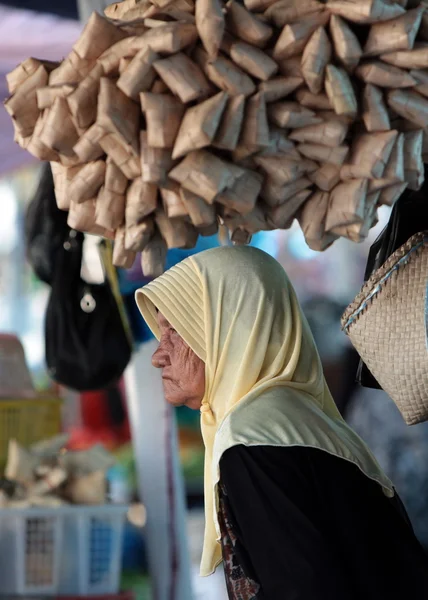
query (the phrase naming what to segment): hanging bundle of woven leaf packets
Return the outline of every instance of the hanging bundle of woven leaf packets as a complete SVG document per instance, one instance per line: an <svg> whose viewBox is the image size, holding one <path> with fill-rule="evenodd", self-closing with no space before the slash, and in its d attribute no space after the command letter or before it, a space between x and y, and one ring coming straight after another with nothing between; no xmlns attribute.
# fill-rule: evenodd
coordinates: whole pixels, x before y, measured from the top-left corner
<svg viewBox="0 0 428 600"><path fill-rule="evenodd" d="M392 205L407 187L418 190L424 178L423 158L427 152L428 110L428 9L418 0L328 0L244 0L244 5L236 0L128 0L107 7L105 18L94 12L69 56L59 64L29 58L7 76L11 95L5 105L15 124L16 141L39 159L52 162L59 208L69 211L69 224L77 229L115 239L114 261L117 266L130 266L139 250L147 276L162 272L167 248L192 248L199 235L211 235L223 222L235 243L246 243L255 231L289 227L296 217L311 248L322 251L339 237L362 241L376 221L378 205Z"/></svg>

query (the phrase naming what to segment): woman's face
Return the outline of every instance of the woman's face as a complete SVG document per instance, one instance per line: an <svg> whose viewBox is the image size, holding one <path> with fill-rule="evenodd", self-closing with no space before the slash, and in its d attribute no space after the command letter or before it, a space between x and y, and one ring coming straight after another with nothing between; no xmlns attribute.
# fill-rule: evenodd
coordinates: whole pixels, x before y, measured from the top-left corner
<svg viewBox="0 0 428 600"><path fill-rule="evenodd" d="M196 410L200 409L205 390L205 364L193 351L171 326L159 311L157 319L161 337L158 348L151 359L154 367L162 369L162 374L164 393L167 402L174 406L186 406Z"/></svg>

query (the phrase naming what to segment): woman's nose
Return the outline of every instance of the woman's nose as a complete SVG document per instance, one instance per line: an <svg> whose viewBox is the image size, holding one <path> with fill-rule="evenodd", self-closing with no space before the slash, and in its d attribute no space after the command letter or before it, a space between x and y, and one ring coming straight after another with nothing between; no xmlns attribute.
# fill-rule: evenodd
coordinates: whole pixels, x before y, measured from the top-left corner
<svg viewBox="0 0 428 600"><path fill-rule="evenodd" d="M169 357L168 353L166 352L164 348L160 345L157 350L156 350L152 356L152 365L156 368L162 369L170 364Z"/></svg>

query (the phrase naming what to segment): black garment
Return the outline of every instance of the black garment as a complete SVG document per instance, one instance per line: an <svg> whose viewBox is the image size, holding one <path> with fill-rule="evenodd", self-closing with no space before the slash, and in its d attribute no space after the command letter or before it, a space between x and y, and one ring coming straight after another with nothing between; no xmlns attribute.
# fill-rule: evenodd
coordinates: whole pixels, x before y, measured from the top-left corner
<svg viewBox="0 0 428 600"><path fill-rule="evenodd" d="M220 464L221 481L220 504L235 536L234 559L254 586L254 582L260 586L256 596L245 597L241 594L232 595L233 582L228 582L230 598L264 600L428 600L428 560L414 534L398 496L392 499L385 496L380 485L368 478L353 464L320 450L302 447L252 447L236 446L225 453ZM225 539L224 520L219 514L223 540Z"/></svg>

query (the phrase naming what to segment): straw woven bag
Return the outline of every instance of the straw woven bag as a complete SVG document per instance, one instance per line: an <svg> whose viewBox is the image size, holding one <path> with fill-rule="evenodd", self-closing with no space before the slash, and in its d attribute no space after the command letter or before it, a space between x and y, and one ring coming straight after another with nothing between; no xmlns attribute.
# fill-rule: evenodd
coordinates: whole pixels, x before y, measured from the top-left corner
<svg viewBox="0 0 428 600"><path fill-rule="evenodd" d="M428 321L428 230L414 235L390 256L382 266L374 272L354 301L347 309L342 318L342 327L367 366L382 387L397 405L406 423L410 425L428 420Z"/></svg>

